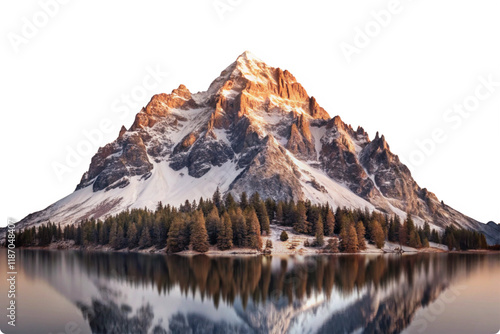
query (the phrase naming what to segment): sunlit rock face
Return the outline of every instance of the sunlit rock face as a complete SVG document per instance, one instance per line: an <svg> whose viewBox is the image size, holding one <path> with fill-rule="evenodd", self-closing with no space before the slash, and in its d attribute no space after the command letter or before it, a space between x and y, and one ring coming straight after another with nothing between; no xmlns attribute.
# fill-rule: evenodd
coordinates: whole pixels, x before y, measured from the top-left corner
<svg viewBox="0 0 500 334"><path fill-rule="evenodd" d="M500 264L497 257L487 255L435 254L422 254L406 256L324 256L300 258L272 258L268 257L230 258L189 257L129 254L100 254L24 251L21 258L24 272L32 279L44 280L78 307L92 330L97 333L287 333L340 333L361 331L368 333L399 333L411 323L417 311L431 303L449 288L456 289L458 283L479 268L498 268Z"/></svg>
<svg viewBox="0 0 500 334"><path fill-rule="evenodd" d="M158 202L178 205L186 200L210 197L218 186L223 193L232 193L237 199L244 190L250 194L258 191L263 198L271 197L277 200L310 200L315 203L329 202L332 207L366 208L400 216L404 219L407 212L412 214L417 224L422 225L426 221L439 230L450 224L482 231L490 244L500 243L500 230L497 225L482 224L444 204L431 192L416 183L409 170L391 150L384 136L377 133L372 140L361 126L354 129L338 116L332 118L306 90L289 71L270 66L246 51L224 70L204 92L193 93L183 84L169 94L163 93L153 96L148 104L138 112L132 125L128 129L123 126L116 139L98 150L73 193L44 210L31 214L21 221L18 226L25 227L49 222L68 224L87 218L101 219L131 208L154 208Z"/></svg>

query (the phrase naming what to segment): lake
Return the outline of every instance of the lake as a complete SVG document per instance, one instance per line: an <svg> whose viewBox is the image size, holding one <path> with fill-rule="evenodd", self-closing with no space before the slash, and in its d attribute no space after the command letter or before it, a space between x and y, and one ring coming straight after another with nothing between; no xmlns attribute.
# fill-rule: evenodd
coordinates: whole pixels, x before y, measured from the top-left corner
<svg viewBox="0 0 500 334"><path fill-rule="evenodd" d="M8 285L6 279L1 280L1 307L3 311L0 324L3 333L50 333L54 334L99 333L390 333L496 333L500 328L500 254L442 254L294 256L274 256L222 257L161 255L129 253L98 253L71 251L17 250L16 327L7 326L6 315ZM0 250L0 266L3 278L7 276L6 249Z"/></svg>

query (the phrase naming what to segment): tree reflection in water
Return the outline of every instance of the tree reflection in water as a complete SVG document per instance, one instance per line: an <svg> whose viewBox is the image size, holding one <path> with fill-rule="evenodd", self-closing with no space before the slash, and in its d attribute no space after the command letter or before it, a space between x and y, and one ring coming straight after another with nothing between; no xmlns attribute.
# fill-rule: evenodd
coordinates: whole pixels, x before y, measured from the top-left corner
<svg viewBox="0 0 500 334"><path fill-rule="evenodd" d="M408 326L416 311L434 300L455 280L465 277L487 261L499 262L497 257L480 254L440 254L392 255L343 255L275 258L261 256L243 257L228 257L147 255L132 253L99 253L77 252L22 251L22 262L25 271L36 277L43 277L54 285L54 275L62 275L63 280L72 279L71 275L84 275L93 279L100 292L90 303L74 300L95 333L148 333L185 332L222 333L286 332L298 320L299 314L328 302L333 293L349 299L355 296L352 302L326 316L315 328L319 333L343 333L362 328L368 333L396 333ZM241 319L240 324L222 320L212 320L195 313L183 314L179 312L171 316L164 325L153 323L154 314L162 311L152 307L146 299L133 313L131 305L117 303L118 298L105 283L110 281L122 283L131 289L154 288L167 304L170 292L175 289L180 290L185 299L198 295L203 300L210 300L217 309L223 303L232 307ZM321 301L311 305L307 302L319 296Z"/></svg>

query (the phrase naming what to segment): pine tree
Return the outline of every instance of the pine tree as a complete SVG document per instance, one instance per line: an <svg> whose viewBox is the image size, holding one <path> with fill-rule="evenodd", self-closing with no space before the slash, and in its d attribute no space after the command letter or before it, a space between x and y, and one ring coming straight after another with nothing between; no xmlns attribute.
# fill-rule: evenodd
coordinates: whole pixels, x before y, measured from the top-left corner
<svg viewBox="0 0 500 334"><path fill-rule="evenodd" d="M345 252L350 253L356 253L358 250L358 244L357 233L355 227L351 224L348 228L347 237L347 241L346 245Z"/></svg>
<svg viewBox="0 0 500 334"><path fill-rule="evenodd" d="M192 210L192 206L188 199L186 199L184 204L185 205L181 206L180 211L186 213L190 213Z"/></svg>
<svg viewBox="0 0 500 334"><path fill-rule="evenodd" d="M118 225L116 221L114 221L111 226L109 241L110 244L112 248L117 249L119 248L118 231ZM80 227L81 226L77 227L80 228Z"/></svg>
<svg viewBox="0 0 500 334"><path fill-rule="evenodd" d="M213 195L212 199L214 204L220 212L222 203L221 194L218 186L216 189L216 190Z"/></svg>
<svg viewBox="0 0 500 334"><path fill-rule="evenodd" d="M275 200L271 198L267 198L265 201L266 212L267 212L269 220L272 222L275 220L276 216L276 214L277 204Z"/></svg>
<svg viewBox="0 0 500 334"><path fill-rule="evenodd" d="M288 240L288 235L286 231L284 230L283 230L280 235L280 240L283 241L283 242Z"/></svg>
<svg viewBox="0 0 500 334"><path fill-rule="evenodd" d="M252 195L250 199L250 204L254 209L257 215L261 229L261 234L269 234L270 230L270 224L266 206L264 202L262 200L257 192L253 194Z"/></svg>
<svg viewBox="0 0 500 334"><path fill-rule="evenodd" d="M60 241L61 239L62 241L62 231L60 223L58 224L57 233L56 240Z"/></svg>
<svg viewBox="0 0 500 334"><path fill-rule="evenodd" d="M375 221L372 222L371 234L371 238L372 242L376 245L376 247L380 249L384 247L385 239L384 231L383 230L379 222L375 220Z"/></svg>
<svg viewBox="0 0 500 334"><path fill-rule="evenodd" d="M289 201L283 204L283 225L288 226L294 226L296 221L297 213L297 209L294 201L290 199Z"/></svg>
<svg viewBox="0 0 500 334"><path fill-rule="evenodd" d="M422 246L419 234L418 233L414 228L409 236L409 240L408 245L411 247L415 248L419 248Z"/></svg>
<svg viewBox="0 0 500 334"><path fill-rule="evenodd" d="M429 223L427 221L424 223L424 227L423 230L426 238L429 239L431 235L431 232Z"/></svg>
<svg viewBox="0 0 500 334"><path fill-rule="evenodd" d="M236 200L235 202L234 198L231 193L228 193L225 199L225 206L227 210L232 210L236 209L237 205Z"/></svg>
<svg viewBox="0 0 500 334"><path fill-rule="evenodd" d="M152 237L153 245L157 248L161 248L165 247L166 243L167 233L166 228L164 228L162 219L160 213L157 213L153 219L154 219L153 226L153 231Z"/></svg>
<svg viewBox="0 0 500 334"><path fill-rule="evenodd" d="M126 245L125 235L123 226L122 224L118 224L117 239L118 248L116 249L121 249L125 247Z"/></svg>
<svg viewBox="0 0 500 334"><path fill-rule="evenodd" d="M422 243L422 247L427 248L429 247L429 242L427 238L424 238L423 242Z"/></svg>
<svg viewBox="0 0 500 334"><path fill-rule="evenodd" d="M407 219L405 220L406 236L407 240L406 245L409 245L410 241L410 239L413 235L414 243L415 245L416 243L416 238L413 234L416 229L412 218L410 213L407 213ZM412 246L410 247L414 247L416 246Z"/></svg>
<svg viewBox="0 0 500 334"><path fill-rule="evenodd" d="M342 221L343 213L340 207L337 207L336 211L335 212L335 221L336 223L334 229L334 233L336 234L340 234L343 228L345 228L345 225L343 219ZM347 232L347 231L348 230L344 231ZM341 246L342 248L342 245Z"/></svg>
<svg viewBox="0 0 500 334"><path fill-rule="evenodd" d="M233 238L232 224L231 221L229 214L225 212L222 217L219 224L219 231L217 239L217 247L221 250L227 250L232 248L233 244L232 242Z"/></svg>
<svg viewBox="0 0 500 334"><path fill-rule="evenodd" d="M254 249L258 249L258 250L262 249L262 243L260 231L260 225L255 211L252 207L246 214L246 220L248 233L247 238L247 246Z"/></svg>
<svg viewBox="0 0 500 334"><path fill-rule="evenodd" d="M364 225L362 221L358 221L356 228L358 243L358 249L360 250L364 250L366 249L365 238L365 229Z"/></svg>
<svg viewBox="0 0 500 334"><path fill-rule="evenodd" d="M277 205L276 212L276 223L281 224L283 224L283 202L281 201L279 201Z"/></svg>
<svg viewBox="0 0 500 334"><path fill-rule="evenodd" d="M401 228L401 224L400 217L397 215L394 216L394 222L393 220L394 226L394 242L400 242L400 237L399 233Z"/></svg>
<svg viewBox="0 0 500 334"><path fill-rule="evenodd" d="M440 243L441 242L438 232L434 229L432 229L430 241L437 243Z"/></svg>
<svg viewBox="0 0 500 334"><path fill-rule="evenodd" d="M83 243L84 245L88 245L92 243L92 222L90 221L85 220L82 224L82 233ZM52 227L50 224L49 226L50 239L49 244L52 240L53 235L52 232ZM121 245L120 243L120 247L121 249Z"/></svg>
<svg viewBox="0 0 500 334"><path fill-rule="evenodd" d="M335 217L332 211L328 205L327 210L327 211L325 219L324 230L324 234L327 236L332 236L334 232L335 224Z"/></svg>
<svg viewBox="0 0 500 334"><path fill-rule="evenodd" d="M400 224L399 230L398 233L399 239L399 243L403 246L407 245L408 243L408 237L406 225L406 221L404 224Z"/></svg>
<svg viewBox="0 0 500 334"><path fill-rule="evenodd" d="M257 211L259 208L261 200L260 196L258 192L255 192L251 195L250 200L250 205L253 206L253 207L257 214Z"/></svg>
<svg viewBox="0 0 500 334"><path fill-rule="evenodd" d="M343 252L345 252L348 247L348 227L344 225L341 228L339 235L340 239L340 250Z"/></svg>
<svg viewBox="0 0 500 334"><path fill-rule="evenodd" d="M216 206L214 206L212 210L210 212L206 219L206 227L209 238L209 240L210 244L215 245L217 242L218 228L220 224L220 219L218 210Z"/></svg>
<svg viewBox="0 0 500 334"><path fill-rule="evenodd" d="M457 245L455 238L453 233L450 233L446 234L445 232L445 238L444 236L443 241L448 247L448 248L450 251L457 247L456 245Z"/></svg>
<svg viewBox="0 0 500 334"><path fill-rule="evenodd" d="M244 247L245 245L247 233L247 229L244 216L242 212L241 208L238 207L235 212L233 209L230 213L231 221L233 224L233 242L234 246L239 247Z"/></svg>
<svg viewBox="0 0 500 334"><path fill-rule="evenodd" d="M100 245L104 245L108 243L108 242L106 239L106 225L104 224L102 224L99 230L98 237L98 242ZM66 239L66 230L64 233Z"/></svg>
<svg viewBox="0 0 500 334"><path fill-rule="evenodd" d="M191 243L193 250L203 253L208 251L209 249L208 235L205 224L205 220L202 211L199 210L194 213L194 218L193 222L191 226L192 231L191 234Z"/></svg>
<svg viewBox="0 0 500 334"><path fill-rule="evenodd" d="M388 240L392 242L396 242L397 238L396 237L396 226L393 218L391 216L389 223L388 236Z"/></svg>
<svg viewBox="0 0 500 334"><path fill-rule="evenodd" d="M486 239L484 234L480 233L479 236L479 244L478 248L481 249L487 249L488 247Z"/></svg>
<svg viewBox="0 0 500 334"><path fill-rule="evenodd" d="M420 247L424 246L423 245L423 240L427 238L426 236L423 228L418 227L417 230L418 235L420 240Z"/></svg>
<svg viewBox="0 0 500 334"><path fill-rule="evenodd" d="M128 246L130 249L135 248L137 247L138 243L138 237L137 235L138 233L136 225L134 222L132 222L129 227L128 231L127 232Z"/></svg>
<svg viewBox="0 0 500 334"><path fill-rule="evenodd" d="M246 192L242 192L241 196L240 197L240 207L244 210L249 206L247 194Z"/></svg>
<svg viewBox="0 0 500 334"><path fill-rule="evenodd" d="M151 246L152 244L152 240L149 227L146 225L144 225L141 231L141 234L139 240L139 247L142 248L146 248Z"/></svg>
<svg viewBox="0 0 500 334"><path fill-rule="evenodd" d="M168 234L167 243L167 252L172 253L183 251L187 247L188 243L186 239L186 236L184 231L185 223L180 216L176 216L173 220L170 230Z"/></svg>
<svg viewBox="0 0 500 334"><path fill-rule="evenodd" d="M269 235L270 231L270 222L265 203L262 201L260 201L259 208L258 213L258 217L261 228L261 233L265 235Z"/></svg>
<svg viewBox="0 0 500 334"><path fill-rule="evenodd" d="M198 205L198 209L202 210L202 211L205 217L206 216L207 216L209 212L207 208L207 205L205 205L205 199L204 201L203 197L200 197Z"/></svg>
<svg viewBox="0 0 500 334"><path fill-rule="evenodd" d="M324 230L323 221L321 216L320 214L316 223L315 230L316 228L315 235L315 245L322 247L324 244Z"/></svg>
<svg viewBox="0 0 500 334"><path fill-rule="evenodd" d="M305 203L303 201L299 201L297 205L297 211L295 219L294 230L299 233L307 233L308 231L308 224L307 220Z"/></svg>

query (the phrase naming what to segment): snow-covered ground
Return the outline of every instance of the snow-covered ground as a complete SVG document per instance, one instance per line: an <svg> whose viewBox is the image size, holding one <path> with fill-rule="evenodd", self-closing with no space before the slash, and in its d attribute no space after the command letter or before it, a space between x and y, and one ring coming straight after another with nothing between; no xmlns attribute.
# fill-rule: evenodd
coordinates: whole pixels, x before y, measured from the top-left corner
<svg viewBox="0 0 500 334"><path fill-rule="evenodd" d="M270 235L262 235L263 247L265 249L266 241L270 239L274 247L271 250L271 255L305 255L322 254L321 249L316 247L305 247L304 243L307 239L311 245L315 238L309 235L295 233L292 227L270 224L271 231ZM396 243L386 241L383 248L379 249L374 245L365 240L367 248L357 253L360 254L377 254L392 253L401 246ZM214 256L223 255L253 255L260 253L254 249L246 248L235 248L225 251L218 250L215 246L211 246L209 251L205 254ZM430 243L430 247L426 248L418 249L406 246L403 246L403 251L407 253L447 251L447 246L435 243ZM282 231L286 231L288 235L288 240L283 242L280 238ZM187 250L179 254L190 255L198 254L197 252ZM325 237L325 246L328 240L335 237ZM290 246L295 245L295 247Z"/></svg>
<svg viewBox="0 0 500 334"><path fill-rule="evenodd" d="M432 248L436 248L444 251L448 251L448 247L446 245L440 244L433 242L429 242L429 246Z"/></svg>

